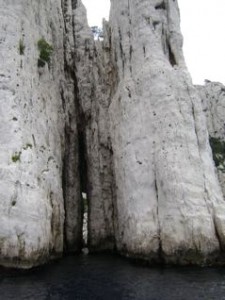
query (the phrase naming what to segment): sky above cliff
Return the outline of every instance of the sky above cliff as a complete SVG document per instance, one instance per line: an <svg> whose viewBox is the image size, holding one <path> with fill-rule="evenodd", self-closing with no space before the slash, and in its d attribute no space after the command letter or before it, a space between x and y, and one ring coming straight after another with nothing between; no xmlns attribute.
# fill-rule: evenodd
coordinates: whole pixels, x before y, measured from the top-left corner
<svg viewBox="0 0 225 300"><path fill-rule="evenodd" d="M203 84L205 79L213 81L219 81L225 84L225 17L225 0L179 0L179 4L181 16L181 28L184 38L184 53L187 65L195 84ZM96 25L101 26L102 18L108 19L110 3L110 0L82 0L87 9L89 25L91 26Z"/></svg>

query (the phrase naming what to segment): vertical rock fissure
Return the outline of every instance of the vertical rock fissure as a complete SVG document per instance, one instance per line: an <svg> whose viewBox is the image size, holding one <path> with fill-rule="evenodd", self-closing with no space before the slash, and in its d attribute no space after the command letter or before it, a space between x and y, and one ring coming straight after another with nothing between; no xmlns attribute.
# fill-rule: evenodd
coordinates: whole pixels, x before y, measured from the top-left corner
<svg viewBox="0 0 225 300"><path fill-rule="evenodd" d="M82 242L82 249L87 248L88 242L88 218L89 210L88 206L89 206L88 169L88 165L87 161L88 159L86 134L87 126L86 116L83 110L82 106L82 102L79 91L79 87L77 75L77 69L75 60L76 54L74 57L74 73L73 71L74 76L75 96L75 102L77 126L78 136L78 163L79 175L81 202L81 213L82 223L81 230L82 232L81 236ZM74 45L76 49L76 39L77 35L76 35L74 15L73 14L72 21L72 29L73 31ZM73 13L78 7L78 0L71 0Z"/></svg>
<svg viewBox="0 0 225 300"><path fill-rule="evenodd" d="M75 132L71 130L70 126L66 124L65 129L65 151L63 163L63 184L64 206L65 210L64 233L64 252L73 252L80 251L81 247L81 234L82 222L81 213L82 209L81 204L81 197L82 196L78 195L79 199L76 198L76 193L74 193L76 186L80 184L77 181L77 170L76 166L78 161L75 154L77 149L77 139L73 138L76 137ZM75 211L78 210L78 213Z"/></svg>
<svg viewBox="0 0 225 300"><path fill-rule="evenodd" d="M64 252L72 252L81 251L83 244L82 234L83 220L83 210L82 193L85 180L84 171L86 168L84 152L85 147L83 130L81 126L81 113L79 97L79 93L76 75L76 67L73 52L75 42L74 37L74 23L73 18L71 18L72 9L75 9L77 1L73 1L62 1L62 5L64 17L64 71L68 84L63 94L61 93L66 121L64 133L65 139L65 146L63 164L63 189L65 213L64 230ZM68 40L68 35L72 36L73 40Z"/></svg>
<svg viewBox="0 0 225 300"><path fill-rule="evenodd" d="M82 220L82 247L85 248L87 247L88 227L88 194L89 196L88 189L88 184L87 157L87 149L85 133L85 126L82 126L82 121L84 117L83 113L79 114L78 130L78 134L79 156L79 166L80 182L81 190ZM79 97L78 99L77 104L79 110L80 112L80 108Z"/></svg>
<svg viewBox="0 0 225 300"><path fill-rule="evenodd" d="M78 164L78 172L79 176L78 178L80 189L80 213L81 223L79 228L80 232L80 239L81 241L80 246L80 250L87 247L88 227L88 205L89 201L88 182L88 174L87 151L86 132L87 124L85 115L82 108L81 101L79 93L79 88L76 75L76 65L73 73L75 101L75 107L76 115L74 116L76 120L77 132Z"/></svg>
<svg viewBox="0 0 225 300"><path fill-rule="evenodd" d="M69 125L65 125L65 151L64 160L63 183L65 214L64 237L65 251L68 252L80 251L87 243L87 229L84 233L84 223L87 222L88 198L87 161L87 153L85 129L86 128L85 121L85 117L82 111L80 103L79 92L75 72L70 73L74 83L74 102L75 110L73 115L69 114ZM70 130L75 125L75 130ZM77 192L72 188L77 187ZM76 216L75 209L78 211Z"/></svg>

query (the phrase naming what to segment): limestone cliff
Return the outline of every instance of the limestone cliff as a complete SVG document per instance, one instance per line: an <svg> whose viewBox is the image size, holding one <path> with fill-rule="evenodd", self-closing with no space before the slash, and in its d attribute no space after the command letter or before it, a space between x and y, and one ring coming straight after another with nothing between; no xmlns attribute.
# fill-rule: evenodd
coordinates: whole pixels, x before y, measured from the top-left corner
<svg viewBox="0 0 225 300"><path fill-rule="evenodd" d="M0 110L1 134L0 138L1 150L0 184L1 188L0 197L1 208L0 229L0 264L28 267L42 262L63 252L64 229L65 231L65 240L74 245L74 250L79 247L81 227L81 211L79 203L79 180L77 163L78 159L77 131L74 119L75 112L74 89L74 61L72 57L74 46L72 29L72 9L70 1L64 1L63 6L60 0L37 1L11 0L0 0L0 63L1 67L0 76L0 97L1 103ZM67 219L64 226L65 210ZM74 214L71 222L70 214ZM62 186L63 175L65 180Z"/></svg>
<svg viewBox="0 0 225 300"><path fill-rule="evenodd" d="M162 1L153 0L149 1L119 1L113 0L111 4L110 26L111 30L112 62L117 71L117 85L109 107L110 115L110 135L112 140L113 160L116 188L116 246L119 252L132 257L139 257L151 261L163 261L167 263L207 263L214 262L215 256L219 257L225 241L224 231L225 227L224 219L225 205L215 171L208 139L208 135L204 115L202 111L201 100L192 84L184 62L182 51L182 38L179 27L179 12L177 2L172 0Z"/></svg>
<svg viewBox="0 0 225 300"><path fill-rule="evenodd" d="M214 161L217 168L218 175L220 183L222 188L224 198L225 200L225 125L224 121L225 111L225 88L223 84L216 82L211 82L206 80L205 85L203 86L196 86L199 92L202 100L203 111L205 112L211 147L212 148Z"/></svg>
<svg viewBox="0 0 225 300"><path fill-rule="evenodd" d="M192 84L182 53L182 37L179 26L179 8L176 0L111 0L110 23L104 22L104 41L95 41L86 20L86 10L80 0L47 0L44 4L38 0L0 0L0 62L1 66L0 79L1 150L0 185L1 214L0 223L0 264L21 267L29 267L46 261L65 252L79 251L82 246L82 206L81 191L88 194L88 244L90 251L113 250L128 257L141 258L150 262L159 262L179 264L210 264L224 261L223 252L225 241L225 204L217 175L209 142L207 124L211 138L220 139L223 148L224 138L222 119L215 125L215 108L208 93L212 86L200 91L203 105L199 93ZM215 88L216 98L220 99L221 88ZM210 112L206 121L203 109ZM220 183L224 184L222 175L219 170Z"/></svg>

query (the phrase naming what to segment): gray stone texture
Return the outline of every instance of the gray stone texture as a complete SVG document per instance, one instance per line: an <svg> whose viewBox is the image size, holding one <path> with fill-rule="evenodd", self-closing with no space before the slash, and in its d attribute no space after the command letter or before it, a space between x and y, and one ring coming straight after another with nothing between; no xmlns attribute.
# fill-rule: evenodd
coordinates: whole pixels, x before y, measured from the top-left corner
<svg viewBox="0 0 225 300"><path fill-rule="evenodd" d="M209 264L222 263L225 238L224 174L221 170L222 162L216 169L209 141L208 129L211 137L224 141L223 107L224 89L220 84L208 84L204 87L194 87L186 67L183 55L178 4L176 0L111 0L110 21L104 23L104 41L95 41L87 22L85 8L80 0L48 0L43 3L39 0L0 0L0 149L0 265L28 268L43 263L63 253L80 251L82 247L82 231L83 207L81 193L87 193L88 211L87 219L88 233L88 247L91 252L113 250L128 257L144 259L149 262L159 262L175 264ZM49 62L40 67L38 61L40 54L37 43L41 38L45 39L53 48Z"/></svg>

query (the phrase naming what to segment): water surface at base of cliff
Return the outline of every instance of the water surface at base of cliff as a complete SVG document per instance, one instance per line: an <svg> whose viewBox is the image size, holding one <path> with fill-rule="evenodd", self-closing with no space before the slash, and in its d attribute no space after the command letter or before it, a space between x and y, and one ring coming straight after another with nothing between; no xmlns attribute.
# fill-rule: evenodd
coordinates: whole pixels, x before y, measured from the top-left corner
<svg viewBox="0 0 225 300"><path fill-rule="evenodd" d="M182 268L175 268L145 267L134 264L129 261L116 256L106 255L88 255L90 256L67 257L59 261L46 266L28 271L20 271L16 270L10 271L1 269L0 276L0 300L14 299L18 300L29 299L46 300L50 299L59 300L81 300L85 299L96 300L118 300L122 299L137 300L141 299L156 300L184 300L189 299L193 300L205 299L209 300L216 299L225 299L225 268L194 268L190 267Z"/></svg>

